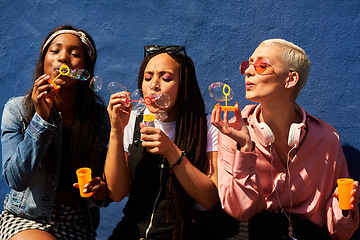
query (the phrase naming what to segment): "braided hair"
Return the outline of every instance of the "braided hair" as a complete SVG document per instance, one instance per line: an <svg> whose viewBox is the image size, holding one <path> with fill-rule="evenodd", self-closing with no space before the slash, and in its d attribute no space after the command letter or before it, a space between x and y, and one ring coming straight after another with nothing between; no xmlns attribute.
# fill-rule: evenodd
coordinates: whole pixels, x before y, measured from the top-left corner
<svg viewBox="0 0 360 240"><path fill-rule="evenodd" d="M178 115L176 125L174 142L178 148L186 152L186 155L190 162L202 172L206 173L209 167L209 163L206 157L207 135L207 123L205 111L205 106L198 83L193 62L191 58L181 53L175 53L171 54L167 53L180 65L179 87L176 102L178 105ZM192 218L192 214L195 202L187 193L183 188L173 173L171 175L167 184L168 216L176 221L173 235L173 239L188 239L191 228ZM160 51L146 56L141 64L138 77L138 88L141 89L144 76L145 69L150 59L157 55L165 52L165 49Z"/></svg>

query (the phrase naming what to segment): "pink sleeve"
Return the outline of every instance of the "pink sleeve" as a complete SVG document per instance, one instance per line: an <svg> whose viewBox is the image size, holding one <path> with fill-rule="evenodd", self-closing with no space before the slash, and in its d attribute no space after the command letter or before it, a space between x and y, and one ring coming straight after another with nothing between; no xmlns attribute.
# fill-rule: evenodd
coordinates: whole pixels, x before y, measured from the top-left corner
<svg viewBox="0 0 360 240"><path fill-rule="evenodd" d="M250 152L246 153L238 151L236 147L236 142L230 138L219 132L218 159L218 180L220 200L225 211L233 217L241 221L249 221L252 216L266 208L263 191L257 186L260 186L258 176L255 169L257 154Z"/></svg>

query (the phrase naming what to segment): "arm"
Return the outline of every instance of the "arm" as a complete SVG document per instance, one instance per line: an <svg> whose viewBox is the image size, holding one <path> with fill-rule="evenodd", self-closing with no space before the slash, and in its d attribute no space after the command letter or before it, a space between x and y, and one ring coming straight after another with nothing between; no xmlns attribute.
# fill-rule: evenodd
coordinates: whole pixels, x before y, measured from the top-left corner
<svg viewBox="0 0 360 240"><path fill-rule="evenodd" d="M332 239L343 240L350 239L353 234L357 228L359 224L359 184L356 180L354 182L352 194L352 209L347 211L339 209L339 204L338 200L337 189L335 191L334 195L329 200L327 204L327 225Z"/></svg>
<svg viewBox="0 0 360 240"><path fill-rule="evenodd" d="M217 170L216 166L217 156L217 152L207 152L207 158L210 163L211 168L213 168L213 172L209 172L207 176L199 170L185 157L180 164L173 168L173 171L184 189L194 200L200 204L206 209L210 209L214 207L219 198L216 186L217 182ZM181 152L176 146L176 150L172 152L166 157L168 160L170 165L173 165L178 159L181 153Z"/></svg>
<svg viewBox="0 0 360 240"><path fill-rule="evenodd" d="M210 209L215 206L215 205L218 200L218 195L216 185L217 171L216 166L217 152L208 152L207 157L210 168L208 173L204 174L191 163L185 155L182 161L172 169L177 178L184 189L192 198L206 209ZM161 154L165 156L171 167L177 162L181 155L181 151L164 132L159 129L151 127L145 127L142 123L140 123L143 143L142 144L150 153Z"/></svg>
<svg viewBox="0 0 360 240"><path fill-rule="evenodd" d="M3 175L8 185L13 189L17 191L23 191L29 186L32 176L37 169L41 165L41 161L50 144L53 134L55 131L56 127L46 122L36 114L34 116L24 134L22 127L24 123L19 120L15 113L14 107L12 102L9 102L4 109L2 120L2 138L1 136L2 148Z"/></svg>
<svg viewBox="0 0 360 240"><path fill-rule="evenodd" d="M57 92L53 90L51 85L47 84L48 75L43 75L35 81L32 93L32 98L36 111L26 130L24 130L25 126L23 119L26 114L25 109L21 106L25 103L19 99L9 101L5 106L2 119L2 137L1 135L2 149L3 175L8 185L15 190L19 191L23 191L29 186L31 178L34 173L40 165L43 157L50 143L57 126L50 124L48 120L53 102L53 99ZM46 92L51 89L50 93Z"/></svg>
<svg viewBox="0 0 360 240"><path fill-rule="evenodd" d="M219 193L223 208L228 214L241 221L249 221L252 216L266 208L265 197L263 191L260 186L260 178L255 169L256 165L257 155L252 152L253 144L247 127L243 121L238 103L235 103L235 118L229 122L227 111L224 112L223 121L221 118L221 108L214 108L211 117L211 123L219 129L219 136L218 140L219 144L218 171Z"/></svg>
<svg viewBox="0 0 360 240"><path fill-rule="evenodd" d="M352 209L347 211L339 209L338 192L337 187L335 190L333 195L328 200L326 205L327 223L328 228L332 239L350 239L359 224L359 198L360 200L359 183L356 181L354 181L353 186L351 203ZM344 177L349 177L346 161L341 148L341 143L338 148L339 148L337 156L337 165L335 169L335 173L336 179Z"/></svg>
<svg viewBox="0 0 360 240"><path fill-rule="evenodd" d="M124 132L125 127L129 121L130 113L132 106L125 108L124 105L124 92L116 94L113 94L110 99L108 109L111 125L109 144L105 165L104 170L104 179L107 184L108 188L108 194L110 198L114 201L121 201L130 191L131 183L131 179L127 161L127 154L124 150L123 142Z"/></svg>
<svg viewBox="0 0 360 240"><path fill-rule="evenodd" d="M260 186L260 182L258 174L255 169L257 156L255 153L247 152L240 152L237 148L236 143L230 138L219 132L219 146L218 169L218 179L220 200L225 211L233 217L241 221L248 221L257 213L266 208L264 193Z"/></svg>

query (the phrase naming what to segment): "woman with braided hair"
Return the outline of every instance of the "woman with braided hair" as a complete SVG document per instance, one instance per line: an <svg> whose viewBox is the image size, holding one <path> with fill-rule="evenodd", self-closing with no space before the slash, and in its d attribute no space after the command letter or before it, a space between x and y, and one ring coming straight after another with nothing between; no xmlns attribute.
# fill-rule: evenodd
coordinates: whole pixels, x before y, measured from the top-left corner
<svg viewBox="0 0 360 240"><path fill-rule="evenodd" d="M124 99L128 94L124 92L118 93L111 96L108 108L111 124L111 130L109 146L105 169L105 177L109 190L109 197L115 201L119 201L129 194L127 203L124 209L124 217L114 230L113 235L108 239L191 239L196 223L199 210L212 209L218 201L217 185L217 130L210 123L210 116L205 115L205 107L197 81L194 64L187 55L183 46L165 46L154 45L145 47L145 57L141 65L138 77L138 86L145 95L166 93L171 97L170 106L165 109L161 109L155 104L148 105L144 113L157 113L161 111L166 111L167 119L155 119L153 127L146 127L142 121L143 115L136 116L136 112L132 111L132 103L128 108Z"/></svg>

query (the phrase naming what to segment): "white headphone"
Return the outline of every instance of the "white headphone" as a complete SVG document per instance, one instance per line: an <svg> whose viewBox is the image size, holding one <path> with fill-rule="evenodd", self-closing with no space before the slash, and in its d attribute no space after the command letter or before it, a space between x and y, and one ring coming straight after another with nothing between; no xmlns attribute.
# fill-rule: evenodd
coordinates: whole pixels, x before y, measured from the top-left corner
<svg viewBox="0 0 360 240"><path fill-rule="evenodd" d="M275 137L270 128L265 122L258 122L257 117L261 104L260 104L255 108L252 119L253 118L255 123L252 125L256 135L261 144L265 146L265 147L270 145L271 144L275 141ZM298 104L297 106L299 107L300 113L302 117L302 122L300 123L292 123L289 130L288 141L288 145L291 147L298 148L301 140L301 138L305 132L306 124L306 114L304 110Z"/></svg>

